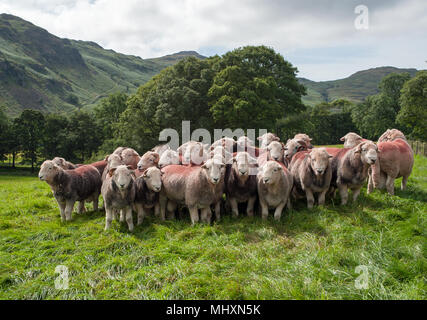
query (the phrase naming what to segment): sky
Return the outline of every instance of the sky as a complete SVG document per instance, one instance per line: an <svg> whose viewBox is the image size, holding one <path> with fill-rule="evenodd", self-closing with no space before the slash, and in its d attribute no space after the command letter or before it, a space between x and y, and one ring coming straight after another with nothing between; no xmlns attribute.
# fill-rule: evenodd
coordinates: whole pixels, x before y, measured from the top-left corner
<svg viewBox="0 0 427 320"><path fill-rule="evenodd" d="M220 55L235 48L247 45L265 45L273 48L299 69L298 76L317 81L333 80L346 77L358 71L381 66L427 69L427 0L325 0L312 1L264 0L50 0L0 0L0 12L16 15L37 25L60 37L80 40L93 41L108 49L145 58L151 58L182 51L194 50L205 56Z"/></svg>

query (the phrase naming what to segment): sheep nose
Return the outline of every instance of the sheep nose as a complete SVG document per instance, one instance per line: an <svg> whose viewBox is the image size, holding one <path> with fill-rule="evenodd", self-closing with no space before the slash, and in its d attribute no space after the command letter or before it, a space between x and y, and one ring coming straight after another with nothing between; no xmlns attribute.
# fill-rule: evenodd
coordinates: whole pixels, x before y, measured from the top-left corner
<svg viewBox="0 0 427 320"><path fill-rule="evenodd" d="M213 178L213 180L215 183L218 182L219 178Z"/></svg>
<svg viewBox="0 0 427 320"><path fill-rule="evenodd" d="M323 169L317 169L318 174L319 173L323 173Z"/></svg>
<svg viewBox="0 0 427 320"><path fill-rule="evenodd" d="M123 188L124 186L124 184L120 184L120 187Z"/></svg>
<svg viewBox="0 0 427 320"><path fill-rule="evenodd" d="M264 182L267 183L269 183L267 182L271 179L267 178L264 178Z"/></svg>
<svg viewBox="0 0 427 320"><path fill-rule="evenodd" d="M243 175L244 175L248 172L246 171L244 171L240 170L239 172Z"/></svg>
<svg viewBox="0 0 427 320"><path fill-rule="evenodd" d="M275 161L276 159L276 161L280 158L278 157L273 157Z"/></svg>

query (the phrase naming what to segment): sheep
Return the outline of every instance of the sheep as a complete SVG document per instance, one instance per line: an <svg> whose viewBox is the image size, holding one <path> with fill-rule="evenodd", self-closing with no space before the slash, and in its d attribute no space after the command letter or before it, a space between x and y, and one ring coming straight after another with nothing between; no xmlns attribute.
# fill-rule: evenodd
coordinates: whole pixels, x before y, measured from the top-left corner
<svg viewBox="0 0 427 320"><path fill-rule="evenodd" d="M242 136L238 138L236 144L237 142L237 151L243 151L247 149L249 147L254 147L254 143L251 139L246 136Z"/></svg>
<svg viewBox="0 0 427 320"><path fill-rule="evenodd" d="M340 141L344 142L344 148L352 148L360 143L369 140L364 139L360 136L355 133L351 132L349 132L344 136L340 138Z"/></svg>
<svg viewBox="0 0 427 320"><path fill-rule="evenodd" d="M267 147L271 142L276 141L280 141L280 138L275 135L276 134L270 133L266 133L256 139L260 141L260 148L267 148Z"/></svg>
<svg viewBox="0 0 427 320"><path fill-rule="evenodd" d="M170 146L168 144L164 144L162 145L158 145L151 149L150 151L154 152L160 155L158 156L161 157L163 153L169 150L171 150Z"/></svg>
<svg viewBox="0 0 427 320"><path fill-rule="evenodd" d="M224 137L216 141L210 146L209 150L213 150L217 147L222 147L229 152L233 152L237 150L237 142L232 138L226 137Z"/></svg>
<svg viewBox="0 0 427 320"><path fill-rule="evenodd" d="M168 206L168 209L176 207L176 204L181 203L187 206L190 212L191 220L193 225L199 221L198 209L201 209L201 221L210 223L212 213L210 208L211 204L218 208L223 194L224 186L225 165L220 157L207 160L202 166L192 166L170 165L162 169L163 174L162 179L163 186L159 196L161 219L165 221L166 202Z"/></svg>
<svg viewBox="0 0 427 320"><path fill-rule="evenodd" d="M224 159L224 163L227 164L232 164L233 160L233 153L231 153L225 148L221 146L218 146L211 150L208 156L211 158L217 157L221 157Z"/></svg>
<svg viewBox="0 0 427 320"><path fill-rule="evenodd" d="M105 180L108 173L111 168L115 168L119 166L124 164L122 159L120 155L113 153L104 158L106 162L107 160L107 164L102 174L102 181L104 181Z"/></svg>
<svg viewBox="0 0 427 320"><path fill-rule="evenodd" d="M372 166L372 172L369 176L367 193L371 193L374 187L380 189L386 188L387 192L391 195L394 195L394 180L402 176L401 186L401 190L405 190L408 179L412 171L414 160L414 154L412 148L407 142L403 133L396 129L391 130L387 130L381 137L378 143L379 154L377 163Z"/></svg>
<svg viewBox="0 0 427 320"><path fill-rule="evenodd" d="M60 157L56 157L52 159L53 162L60 167L66 170L75 169L79 166L67 161L64 158Z"/></svg>
<svg viewBox="0 0 427 320"><path fill-rule="evenodd" d="M151 167L157 167L159 162L160 157L158 153L152 151L148 151L141 157L137 163L136 168L141 171L143 171L148 168ZM129 165L129 164L125 162L125 164Z"/></svg>
<svg viewBox="0 0 427 320"><path fill-rule="evenodd" d="M169 149L169 150L164 151L159 160L158 165L159 168L162 168L168 165L174 164L176 165L181 164L181 159L177 151Z"/></svg>
<svg viewBox="0 0 427 320"><path fill-rule="evenodd" d="M337 187L341 197L341 204L346 206L348 199L348 189L353 189L353 201L356 201L360 193L360 191L368 175L368 168L377 161L378 153L378 148L372 141L366 141L352 148L346 148L342 149L334 155L331 162L332 170L332 174L331 187L333 188Z"/></svg>
<svg viewBox="0 0 427 320"><path fill-rule="evenodd" d="M159 193L161 189L162 183L162 173L159 168L153 167L149 167L144 171L140 173L136 171L136 175L137 177L135 185L135 199L134 206L137 213L137 225L142 224L143 220L146 215L148 210L154 207L155 215L158 216L160 209L158 199L159 201Z"/></svg>
<svg viewBox="0 0 427 320"><path fill-rule="evenodd" d="M124 165L130 166L134 169L137 169L138 162L140 161L140 157L138 153L134 149L130 148L125 148L121 153L121 155Z"/></svg>
<svg viewBox="0 0 427 320"><path fill-rule="evenodd" d="M313 145L311 143L312 139L306 134L301 133L297 134L296 134L293 139L297 140L301 140L305 142L307 146L308 149L312 149L313 147Z"/></svg>
<svg viewBox="0 0 427 320"><path fill-rule="evenodd" d="M52 161L46 159L41 166L38 176L41 181L46 181L50 186L54 196L58 204L62 221L68 221L72 219L72 213L75 202L80 201L78 212L80 213L84 211L84 201L93 201L94 212L98 210L98 200L102 183L101 176L96 168L90 165L83 165L75 169L65 170L58 166Z"/></svg>
<svg viewBox="0 0 427 320"><path fill-rule="evenodd" d="M258 157L258 164L261 168L267 161L271 160L278 161L282 163L284 163L284 147L282 143L277 141L273 141L266 148L267 152L266 152L262 154Z"/></svg>
<svg viewBox="0 0 427 320"><path fill-rule="evenodd" d="M287 166L290 162L291 162L292 158L296 153L301 151L305 151L309 149L307 144L304 140L300 139L298 139L298 140L294 138L295 139L288 139L284 148L284 161Z"/></svg>
<svg viewBox="0 0 427 320"><path fill-rule="evenodd" d="M378 143L382 142L393 141L399 138L405 140L406 142L406 138L402 132L396 129L389 129L385 131L378 140Z"/></svg>
<svg viewBox="0 0 427 320"><path fill-rule="evenodd" d="M268 218L268 212L269 208L275 208L274 216L275 220L280 220L283 208L287 205L288 209L291 209L290 194L293 184L293 177L284 165L275 161L268 161L260 170L257 176L257 183L258 195L260 203L262 216L264 220Z"/></svg>
<svg viewBox="0 0 427 320"><path fill-rule="evenodd" d="M330 156L325 148L316 148L311 151L303 151L299 152L293 157L289 167L294 180L293 194L295 198L298 198L305 195L307 200L307 206L310 210L314 204L314 194L318 194L318 205L324 205L325 200L325 196L330 187L332 175L332 169L330 163L331 154Z"/></svg>
<svg viewBox="0 0 427 320"><path fill-rule="evenodd" d="M237 217L239 213L238 208L238 203L247 202L247 215L252 217L254 214L254 206L257 196L257 185L255 168L257 167L257 160L253 158L246 152L238 152L233 158L233 162L229 172L226 176L225 185L225 192L231 206L233 216Z"/></svg>
<svg viewBox="0 0 427 320"><path fill-rule="evenodd" d="M114 210L121 210L121 221L126 220L130 232L132 232L134 228L132 214L132 208L135 198L135 174L131 166L121 165L115 168L111 168L107 177L102 184L101 192L104 200L106 215L105 231L110 228L113 218Z"/></svg>
<svg viewBox="0 0 427 320"><path fill-rule="evenodd" d="M190 141L182 145L177 149L178 153L182 156L182 163L188 165L201 165L207 158L208 152L207 147L208 149L208 146L199 142L194 141Z"/></svg>

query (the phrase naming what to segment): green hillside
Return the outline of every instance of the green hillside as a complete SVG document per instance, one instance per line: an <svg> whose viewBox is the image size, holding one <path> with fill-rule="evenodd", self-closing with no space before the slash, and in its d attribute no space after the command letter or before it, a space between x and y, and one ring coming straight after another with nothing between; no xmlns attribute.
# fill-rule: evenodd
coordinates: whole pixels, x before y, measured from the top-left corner
<svg viewBox="0 0 427 320"><path fill-rule="evenodd" d="M388 66L382 67L374 68L357 72L346 78L337 80L316 82L303 78L298 79L307 89L307 95L303 99L304 103L311 106L323 102L329 102L339 98L343 98L355 102L361 102L369 95L373 95L379 93L378 84L383 77L391 73L398 73L407 72L413 77L417 71L416 69L403 69Z"/></svg>
<svg viewBox="0 0 427 320"><path fill-rule="evenodd" d="M30 108L50 112L69 112L79 107L90 108L102 98L113 92L121 91L131 93L157 73L164 68L188 56L204 58L195 52L183 52L159 58L143 60L139 57L117 53L112 50L106 50L94 42L77 41L59 38L40 28L16 16L1 13L0 18L0 104L5 106L9 115L18 115L23 109Z"/></svg>

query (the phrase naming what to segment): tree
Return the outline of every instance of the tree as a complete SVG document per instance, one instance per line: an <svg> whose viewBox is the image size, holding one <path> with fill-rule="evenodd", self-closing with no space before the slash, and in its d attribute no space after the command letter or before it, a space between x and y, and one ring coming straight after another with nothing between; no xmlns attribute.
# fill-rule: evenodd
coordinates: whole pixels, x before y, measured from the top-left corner
<svg viewBox="0 0 427 320"><path fill-rule="evenodd" d="M69 119L69 124L67 129L68 133L68 148L74 152L74 156L72 160L77 160L83 163L87 159L91 157L92 153L96 152L101 144L100 133L100 129L97 127L94 114L79 110L74 112Z"/></svg>
<svg viewBox="0 0 427 320"><path fill-rule="evenodd" d="M216 125L223 128L263 128L271 130L276 129L276 120L291 114L303 111L305 108L301 101L301 96L305 94L305 88L298 81L296 77L297 70L279 54L272 49L264 46L247 46L227 53L213 65L216 74L212 86L209 90L210 110Z"/></svg>
<svg viewBox="0 0 427 320"><path fill-rule="evenodd" d="M60 156L68 159L73 156L72 150L68 147L68 127L69 123L68 119L64 116L57 114L50 114L45 117L46 122L44 128L42 143L42 151L44 158L51 159L57 156Z"/></svg>
<svg viewBox="0 0 427 320"><path fill-rule="evenodd" d="M127 108L122 114L119 122L115 127L115 131L119 138L116 143L133 147L141 151L149 149L159 142L158 140L160 131L167 128L172 128L181 134L182 120L190 120L193 128L205 128L209 131L213 126L212 117L209 110L207 93L212 83L214 73L211 67L212 62L218 58L210 58L202 60L190 57L179 62L173 66L165 69L147 83L138 89L137 93L129 98Z"/></svg>
<svg viewBox="0 0 427 320"><path fill-rule="evenodd" d="M412 131L409 135L415 139L419 139L423 141L427 141L427 131L426 127L427 121L427 71L423 70L418 72L414 78L405 83L401 92L400 102L402 107L397 118L398 123L409 126Z"/></svg>
<svg viewBox="0 0 427 320"><path fill-rule="evenodd" d="M41 146L43 135L43 130L45 122L44 115L40 111L27 109L22 112L20 116L14 120L15 128L19 143L24 154L24 158L31 160L31 172L34 172L34 166L37 161L37 157Z"/></svg>
<svg viewBox="0 0 427 320"><path fill-rule="evenodd" d="M5 158L5 154L9 152L9 147L8 142L10 127L10 122L5 113L5 109L4 107L0 107L0 160L4 160Z"/></svg>

